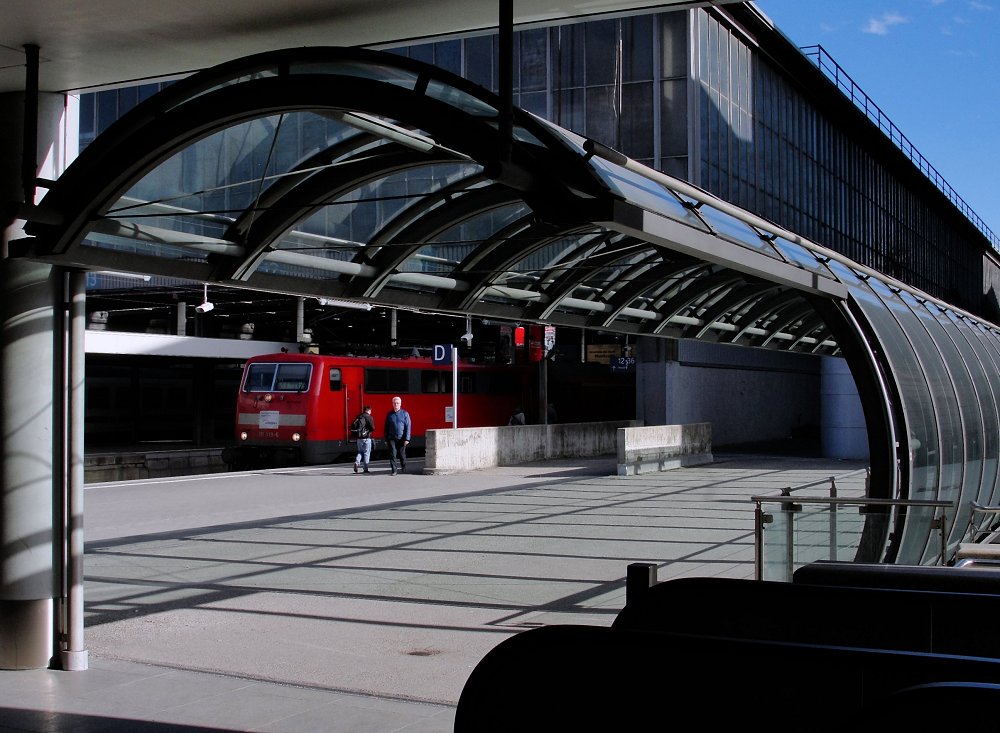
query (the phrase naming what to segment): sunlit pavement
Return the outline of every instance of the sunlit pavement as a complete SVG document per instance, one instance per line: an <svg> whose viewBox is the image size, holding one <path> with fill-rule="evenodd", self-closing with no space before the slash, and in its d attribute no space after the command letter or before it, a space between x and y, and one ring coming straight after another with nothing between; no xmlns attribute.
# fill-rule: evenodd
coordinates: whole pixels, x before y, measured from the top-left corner
<svg viewBox="0 0 1000 733"><path fill-rule="evenodd" d="M34 671L0 672L0 730L55 730L450 731L462 685L477 662L501 640L526 628L553 623L610 624L624 603L625 568L632 562L656 562L660 580L683 576L754 577L753 496L858 471L861 462L719 454L712 465L620 478L612 460L559 461L444 476L421 475L419 461L410 460L407 473L390 477L386 464L374 463L371 474L354 474L351 465L87 485L86 493L86 643L91 660L88 672ZM864 478L856 473L839 483L842 491L859 490Z"/></svg>

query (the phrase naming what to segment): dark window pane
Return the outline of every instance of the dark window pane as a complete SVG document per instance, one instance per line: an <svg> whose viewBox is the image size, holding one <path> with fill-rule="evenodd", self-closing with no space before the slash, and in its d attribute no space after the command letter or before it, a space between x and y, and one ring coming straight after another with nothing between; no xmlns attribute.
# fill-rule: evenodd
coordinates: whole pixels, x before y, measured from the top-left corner
<svg viewBox="0 0 1000 733"><path fill-rule="evenodd" d="M435 66L456 74L461 74L461 42L457 40L440 42L435 44Z"/></svg>
<svg viewBox="0 0 1000 733"><path fill-rule="evenodd" d="M97 133L99 134L107 129L118 117L118 96L116 90L97 92Z"/></svg>
<svg viewBox="0 0 1000 733"><path fill-rule="evenodd" d="M618 22L607 20L586 23L586 84L590 86L602 84L610 84L614 82L617 68Z"/></svg>
<svg viewBox="0 0 1000 733"><path fill-rule="evenodd" d="M494 84L493 45L493 36L481 36L464 40L465 52L465 77L474 83L488 89L496 89Z"/></svg>
<svg viewBox="0 0 1000 733"><path fill-rule="evenodd" d="M553 54L554 62L553 66L554 86L558 88L578 87L584 85L586 64L585 59L584 26L580 24L569 26L560 26L554 29Z"/></svg>
<svg viewBox="0 0 1000 733"><path fill-rule="evenodd" d="M684 79L663 82L662 87L663 91L661 113L661 156L668 157L687 154L688 150L687 137L688 133L687 94L687 86ZM707 109L710 105L703 105L703 109Z"/></svg>
<svg viewBox="0 0 1000 733"><path fill-rule="evenodd" d="M529 30L518 34L520 42L520 92L538 91L546 89L546 57L547 33L545 29Z"/></svg>
<svg viewBox="0 0 1000 733"><path fill-rule="evenodd" d="M623 60L623 78L624 82L635 81L647 81L653 78L653 15L645 15L622 19L622 27L624 55Z"/></svg>
<svg viewBox="0 0 1000 733"><path fill-rule="evenodd" d="M618 148L617 133L617 116L615 112L614 87L610 86L586 88L586 126L585 135L597 141L614 148Z"/></svg>
<svg viewBox="0 0 1000 733"><path fill-rule="evenodd" d="M96 133L96 119L95 106L96 98L95 94L81 94L79 111L80 123L80 133L81 137L86 136L91 139Z"/></svg>
<svg viewBox="0 0 1000 733"><path fill-rule="evenodd" d="M664 78L686 76L688 59L687 46L687 13L679 12L668 12L661 15L662 23L662 74ZM699 14L700 18L704 14Z"/></svg>
<svg viewBox="0 0 1000 733"><path fill-rule="evenodd" d="M434 44L430 43L426 44L409 47L407 50L410 58L428 63L434 63Z"/></svg>
<svg viewBox="0 0 1000 733"><path fill-rule="evenodd" d="M543 91L538 92L521 93L518 106L528 111L538 115L544 118L548 118L547 93Z"/></svg>
<svg viewBox="0 0 1000 733"><path fill-rule="evenodd" d="M585 106L583 89L569 89L558 92L554 97L555 113L555 122L565 128L582 134L585 130Z"/></svg>
<svg viewBox="0 0 1000 733"><path fill-rule="evenodd" d="M640 84L626 84L623 88L622 118L620 127L621 133L620 146L623 153L634 159L653 157L654 152L653 109L653 83L642 83Z"/></svg>

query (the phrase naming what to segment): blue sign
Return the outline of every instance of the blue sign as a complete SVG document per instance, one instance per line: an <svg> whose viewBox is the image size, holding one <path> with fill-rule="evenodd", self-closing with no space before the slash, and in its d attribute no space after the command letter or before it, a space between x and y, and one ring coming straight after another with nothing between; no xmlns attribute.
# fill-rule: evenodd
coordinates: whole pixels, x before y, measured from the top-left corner
<svg viewBox="0 0 1000 733"><path fill-rule="evenodd" d="M634 370L635 364L635 357L631 357L620 356L610 358L610 367L612 372L624 372L626 373Z"/></svg>
<svg viewBox="0 0 1000 733"><path fill-rule="evenodd" d="M452 347L450 344L435 344L433 347L432 363L436 365L448 365L452 363L451 357Z"/></svg>

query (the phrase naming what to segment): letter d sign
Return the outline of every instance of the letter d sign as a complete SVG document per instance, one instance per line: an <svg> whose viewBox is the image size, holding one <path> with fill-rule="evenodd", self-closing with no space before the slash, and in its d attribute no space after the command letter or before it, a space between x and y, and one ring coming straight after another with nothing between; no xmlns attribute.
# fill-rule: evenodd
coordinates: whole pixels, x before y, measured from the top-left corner
<svg viewBox="0 0 1000 733"><path fill-rule="evenodd" d="M435 344L433 347L432 363L438 365L446 365L451 363L451 349L450 345Z"/></svg>

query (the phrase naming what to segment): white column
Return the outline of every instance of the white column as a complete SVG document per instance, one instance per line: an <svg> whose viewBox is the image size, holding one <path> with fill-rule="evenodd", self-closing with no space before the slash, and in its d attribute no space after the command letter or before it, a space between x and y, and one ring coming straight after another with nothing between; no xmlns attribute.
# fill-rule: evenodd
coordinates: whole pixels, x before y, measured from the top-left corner
<svg viewBox="0 0 1000 733"><path fill-rule="evenodd" d="M4 219L0 263L0 419L0 623L0 669L34 669L61 663L59 634L64 582L62 517L74 469L64 457L63 410L69 412L62 367L66 349L63 328L64 278L50 266L7 258L7 243L23 236L23 221ZM76 99L57 94L41 94L39 99L35 167L39 178L55 179L77 152L78 119ZM25 94L13 93L0 96L0 202L8 212L11 202L24 202L21 169ZM82 532L82 510L65 520L68 525ZM46 192L40 187L30 203L36 203ZM76 537L82 548L82 534Z"/></svg>

